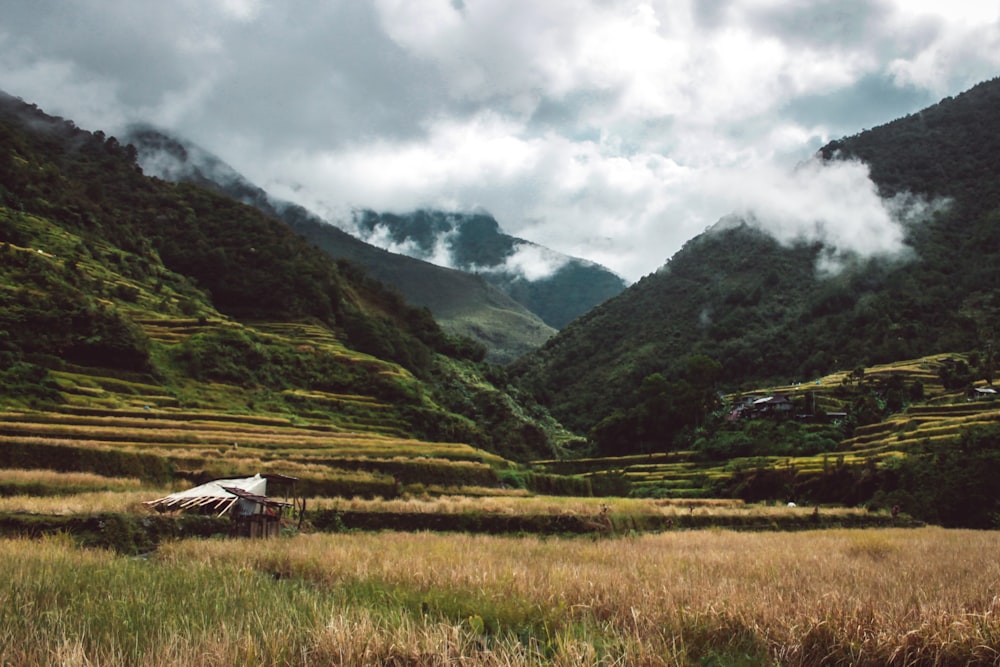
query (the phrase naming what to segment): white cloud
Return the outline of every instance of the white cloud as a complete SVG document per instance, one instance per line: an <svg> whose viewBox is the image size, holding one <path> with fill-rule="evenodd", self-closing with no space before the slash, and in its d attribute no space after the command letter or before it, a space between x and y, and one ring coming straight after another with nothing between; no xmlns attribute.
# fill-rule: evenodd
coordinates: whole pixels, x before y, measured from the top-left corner
<svg viewBox="0 0 1000 667"><path fill-rule="evenodd" d="M409 238L401 242L395 240L392 235L392 230L384 225L376 225L372 230L357 230L359 236L372 245L394 253L415 257L439 266L453 268L454 264L451 247L456 234L455 230L438 234L435 238L433 247L429 249L423 248L417 240Z"/></svg>
<svg viewBox="0 0 1000 667"><path fill-rule="evenodd" d="M485 271L501 271L511 274L518 275L529 281L537 281L550 277L569 262L570 257L543 247L527 243L523 243L518 245L503 265L496 267L487 267L478 270Z"/></svg>
<svg viewBox="0 0 1000 667"><path fill-rule="evenodd" d="M975 0L958 0L954 2L942 3L925 0L893 0L896 7L892 28L903 35L912 35L912 41L904 52L896 57L890 58L887 69L899 84L925 88L940 96L949 94L957 83L959 88L971 85L988 76L995 76L1000 68L1000 3Z"/></svg>
<svg viewBox="0 0 1000 667"><path fill-rule="evenodd" d="M766 231L783 243L822 242L827 250L822 256L820 269L829 272L837 270L840 258L848 256L899 258L908 256L910 249L904 243L905 227L922 222L949 203L945 200L928 201L924 198L905 193L888 200L881 198L870 179L867 165L857 161L837 161L826 163L811 159L793 171L785 172L766 166L747 172L721 172L706 180L711 190L728 203L740 218Z"/></svg>
<svg viewBox="0 0 1000 667"><path fill-rule="evenodd" d="M258 17L261 3L260 0L221 0L219 5L223 12L229 16L239 21L250 21Z"/></svg>
<svg viewBox="0 0 1000 667"><path fill-rule="evenodd" d="M895 243L891 216L881 218L856 165L841 173L787 175L793 166L830 139L860 131L859 122L885 122L1000 73L1000 2L973 0L819 0L807 4L767 0L475 0L304 0L294 3L243 0L156 2L152 0L37 1L6 4L0 35L0 88L89 128L116 131L125 122L147 120L164 126L203 145L273 193L347 220L352 206L397 212L431 205L453 210L487 209L509 233L600 263L633 280L655 269L692 236L738 206L752 204L774 216L778 233L794 234L810 223L840 245L861 233L875 249ZM848 219L818 207L812 222L802 212L806 198L834 192L865 213Z"/></svg>

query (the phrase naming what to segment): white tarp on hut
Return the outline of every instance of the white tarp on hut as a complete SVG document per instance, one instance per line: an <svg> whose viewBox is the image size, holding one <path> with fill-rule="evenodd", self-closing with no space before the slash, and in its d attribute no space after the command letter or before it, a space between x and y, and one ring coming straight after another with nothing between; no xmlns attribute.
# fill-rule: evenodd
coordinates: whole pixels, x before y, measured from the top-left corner
<svg viewBox="0 0 1000 667"><path fill-rule="evenodd" d="M223 515L235 507L235 514L253 514L256 508L256 503L242 496L248 495L266 499L267 479L256 473L253 477L217 480L144 503L159 511L188 510L202 512L212 512ZM246 493L238 495L226 489L237 489Z"/></svg>

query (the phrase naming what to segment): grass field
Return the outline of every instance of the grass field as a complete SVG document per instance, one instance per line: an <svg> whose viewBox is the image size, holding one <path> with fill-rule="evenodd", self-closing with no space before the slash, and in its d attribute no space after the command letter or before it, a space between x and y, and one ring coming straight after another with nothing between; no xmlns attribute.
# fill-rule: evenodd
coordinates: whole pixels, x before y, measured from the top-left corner
<svg viewBox="0 0 1000 667"><path fill-rule="evenodd" d="M995 664L1000 646L1000 533L927 529L912 530L739 533L724 531L687 531L620 539L549 539L401 533L310 535L237 545L227 539L170 543L147 559L126 558L109 552L77 549L66 539L0 540L0 663L12 666L46 664L158 665L850 665Z"/></svg>

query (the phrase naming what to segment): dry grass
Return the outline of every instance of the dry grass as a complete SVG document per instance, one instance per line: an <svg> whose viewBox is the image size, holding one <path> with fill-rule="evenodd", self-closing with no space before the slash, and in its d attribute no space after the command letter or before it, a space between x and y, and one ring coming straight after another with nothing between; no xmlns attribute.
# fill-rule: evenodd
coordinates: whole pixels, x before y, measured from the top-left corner
<svg viewBox="0 0 1000 667"><path fill-rule="evenodd" d="M143 483L137 478L128 478L108 477L92 473L78 472L61 472L45 470L0 469L0 485L19 486L32 486L39 485L57 489L67 489L90 488L121 491L139 489Z"/></svg>
<svg viewBox="0 0 1000 667"><path fill-rule="evenodd" d="M511 538L398 533L301 536L264 542L188 541L169 544L147 562L73 548L66 540L0 541L0 664L212 665L265 664L308 665L911 665L996 664L1000 642L1000 533L921 529L748 534L723 531L678 532L615 540Z"/></svg>
<svg viewBox="0 0 1000 667"><path fill-rule="evenodd" d="M591 516L601 513L605 506L612 515L633 516L647 516L660 515L670 517L691 514L719 517L762 517L777 519L785 517L809 515L815 508L809 507L790 507L782 505L746 504L740 500L718 499L662 500L627 498L593 498L550 496L499 495L488 497L476 497L461 495L444 495L393 499L333 498L317 498L308 500L310 507L316 509L403 513L435 513L454 514L467 513L521 515L568 515ZM821 510L825 516L866 516L870 514L866 509L832 507Z"/></svg>
<svg viewBox="0 0 1000 667"><path fill-rule="evenodd" d="M993 556L1000 543L998 534L927 529L918 531L829 531L807 534L742 534L718 531L676 533L613 541L572 541L400 534L302 537L286 544L272 542L250 552L235 553L224 545L177 544L160 557L169 562L210 561L303 578L321 587L342 587L347 581L393 591L397 600L418 599L426 613L456 622L475 615L501 633L506 623L543 629L560 644L578 644L592 633L613 645L628 646L632 655L667 656L679 649L698 656L720 649L723 654L747 652L785 664L916 664L935 661L996 660L1000 626L1000 567Z"/></svg>
<svg viewBox="0 0 1000 667"><path fill-rule="evenodd" d="M595 498L517 495L500 495L488 497L475 497L464 495L446 495L437 497L426 496L394 499L329 498L310 499L310 505L317 509L407 513L432 513L457 514L470 512L518 515L540 514L555 515L590 515L600 513L605 504L615 513L642 514L657 514L663 511L655 501L623 498Z"/></svg>
<svg viewBox="0 0 1000 667"><path fill-rule="evenodd" d="M124 491L108 491L88 492L54 496L18 495L0 498L0 512L23 512L39 514L70 515L115 512L146 513L150 511L141 503L170 493L174 490L149 488L144 490Z"/></svg>
<svg viewBox="0 0 1000 667"><path fill-rule="evenodd" d="M398 498L308 498L309 510L334 510L385 513L467 514L499 514L511 516L567 516L598 517L606 506L610 514L628 524L628 519L653 516L680 517L690 515L716 518L720 520L744 519L748 521L760 518L775 521L810 515L814 508L778 505L746 504L739 500L701 499L683 501L622 498L592 498L526 495L523 490L506 490L497 495L484 495L490 492L497 493L496 489L477 489L473 487L470 494L432 495ZM137 485L133 490L83 492L70 495L42 496L23 494L0 498L0 512L22 512L63 515L111 512L149 513L141 502L165 495L177 489L141 488ZM830 507L821 509L825 518L833 518L871 515L863 509ZM366 473L341 472L346 479L355 473L361 481ZM59 475L39 470L40 475Z"/></svg>

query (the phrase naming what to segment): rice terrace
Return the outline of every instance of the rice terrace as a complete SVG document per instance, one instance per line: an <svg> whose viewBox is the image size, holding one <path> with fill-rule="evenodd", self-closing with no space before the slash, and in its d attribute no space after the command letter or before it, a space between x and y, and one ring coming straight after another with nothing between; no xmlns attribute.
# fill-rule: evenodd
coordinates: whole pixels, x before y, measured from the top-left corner
<svg viewBox="0 0 1000 667"><path fill-rule="evenodd" d="M9 408L0 425L8 469L0 472L3 582L0 588L0 658L4 664L215 665L272 664L305 665L635 665L994 664L1000 635L1000 533L934 528L884 509L694 497L594 497L593 475L652 476L669 489L698 469L704 481L725 472L711 463L629 460L575 462L580 473L560 477L553 462L537 462L533 471L467 446L415 443L379 429L331 427L303 418L224 413L219 405L198 408L158 405L135 383L74 372L57 375L70 400L57 410ZM209 514L158 514L147 503L198 482L253 470L294 476L307 504L284 517L279 537L248 541L230 537L230 519ZM874 436L847 442L844 452L863 449L875 456L907 446L895 434L880 446ZM945 429L947 408L931 420L928 409L919 409L919 426L881 429L906 436L922 428ZM820 475L823 467L785 458L751 464ZM971 420L968 402L958 402L952 419ZM990 421L992 404L977 404L976 420ZM927 358L913 363L914 370L936 362Z"/></svg>

